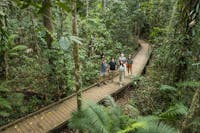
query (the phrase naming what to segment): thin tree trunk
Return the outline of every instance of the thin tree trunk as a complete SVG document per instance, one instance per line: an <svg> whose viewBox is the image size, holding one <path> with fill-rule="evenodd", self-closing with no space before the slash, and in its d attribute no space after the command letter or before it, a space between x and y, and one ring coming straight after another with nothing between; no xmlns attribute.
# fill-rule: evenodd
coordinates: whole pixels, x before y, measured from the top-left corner
<svg viewBox="0 0 200 133"><path fill-rule="evenodd" d="M86 18L88 18L89 14L89 0L86 0Z"/></svg>
<svg viewBox="0 0 200 133"><path fill-rule="evenodd" d="M40 61L41 55L41 49L38 42L38 38L35 30L34 17L32 14L30 14L31 18L30 16L31 21L30 19L33 28L32 29L33 34L32 32L33 36L32 34L32 39L33 45L32 43L33 47L32 45L34 52L36 52L39 58Z"/></svg>
<svg viewBox="0 0 200 133"><path fill-rule="evenodd" d="M106 9L106 0L102 0L103 11L104 10Z"/></svg>
<svg viewBox="0 0 200 133"><path fill-rule="evenodd" d="M48 49L50 50L52 49L52 45L53 39L50 33L53 33L53 24L52 19L51 6L52 2L51 4L51 0L44 0L43 3L43 10L44 8L43 17L43 21L44 27L45 27L47 31L46 34L46 38L45 38L47 45ZM51 55L48 60L50 68L51 68L51 71L49 75L49 80L52 81L53 76L55 72L53 61L52 55Z"/></svg>
<svg viewBox="0 0 200 133"><path fill-rule="evenodd" d="M7 52L5 52L4 55L5 69L5 79L8 80L9 78L9 70L8 57Z"/></svg>
<svg viewBox="0 0 200 133"><path fill-rule="evenodd" d="M65 18L66 17L62 17L64 16L62 11L59 7L58 11L59 15L59 29L57 33L57 39L60 39L63 33L63 22Z"/></svg>
<svg viewBox="0 0 200 133"><path fill-rule="evenodd" d="M73 52L74 58L75 68L75 72L76 88L77 102L77 106L79 112L81 109L81 91L80 93L81 85L80 69L79 49L79 43L78 45L75 41L73 44ZM78 36L77 21L77 9L76 0L73 0L72 7L72 11L73 21L72 19L73 23L72 21L73 25L73 34L74 36Z"/></svg>
<svg viewBox="0 0 200 133"><path fill-rule="evenodd" d="M8 62L7 57L6 50L1 50L0 53L1 51L0 56L0 79L5 80L9 79L8 78L8 64L7 64ZM0 14L0 37L1 45L2 45L1 47L5 49L6 49L6 44L7 46L6 42L8 38L8 35L6 29L1 28L3 27L7 27L7 16L5 15L6 16L1 16ZM2 12L6 14L5 11L5 8L1 9L4 11Z"/></svg>

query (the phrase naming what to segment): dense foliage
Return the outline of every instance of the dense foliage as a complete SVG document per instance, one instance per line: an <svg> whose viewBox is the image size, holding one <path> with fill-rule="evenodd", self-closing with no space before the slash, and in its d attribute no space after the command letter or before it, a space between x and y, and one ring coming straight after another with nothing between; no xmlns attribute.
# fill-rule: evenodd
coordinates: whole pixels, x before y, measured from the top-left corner
<svg viewBox="0 0 200 133"><path fill-rule="evenodd" d="M75 42L80 46L81 75L82 79L81 83L82 88L91 84L97 81L99 76L99 71L102 53L104 54L108 61L112 57L118 58L119 52L125 52L125 54L133 53L137 47L133 34L132 11L127 2L112 1L108 3L106 9L103 8L101 1L90 1L86 2L81 0L77 2L78 10L78 37L72 34L72 11L71 7L72 3L69 1L61 1L57 0L47 1L49 0L33 2L35 1L11 0L0 1L0 39L1 43L0 48L0 95L0 107L1 111L0 113L1 125L30 112L32 112L52 102L68 95L75 91L74 67L73 48L71 43Z"/></svg>
<svg viewBox="0 0 200 133"><path fill-rule="evenodd" d="M52 102L69 95L75 92L75 85L81 85L78 87L83 88L97 81L99 77L99 70L102 54L110 61L110 57L117 57L121 51L127 54L135 52L138 46L136 42L137 38L142 38L148 40L152 45L153 50L145 77L133 77L133 83L134 88L133 96L129 102L132 107L133 112L138 110L139 114L133 116L124 114L123 109L121 109L112 101L111 107L105 107L94 104L89 104L85 110L75 113L71 123L71 127L85 131L94 132L98 131L123 133L124 132L168 132L199 133L200 125L200 48L200 0L69 0L1 0L0 3L0 115L0 126L26 114L34 111ZM75 66L80 67L80 81L76 81L74 77L74 71L79 70ZM79 48L79 53L74 53L75 48ZM77 12L72 8L76 4L77 8ZM91 122L96 121L93 129ZM75 15L77 19L77 24L74 18Z"/></svg>

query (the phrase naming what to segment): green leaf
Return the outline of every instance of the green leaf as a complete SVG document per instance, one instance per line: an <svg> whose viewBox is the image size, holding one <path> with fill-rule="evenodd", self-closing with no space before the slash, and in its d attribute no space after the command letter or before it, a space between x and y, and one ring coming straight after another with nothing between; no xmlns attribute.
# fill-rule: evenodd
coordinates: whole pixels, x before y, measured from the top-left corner
<svg viewBox="0 0 200 133"><path fill-rule="evenodd" d="M0 98L0 107L3 108L12 109L12 108L9 102L5 99L1 97Z"/></svg>
<svg viewBox="0 0 200 133"><path fill-rule="evenodd" d="M15 57L20 55L19 54L15 52L11 53L9 53L10 58L11 57Z"/></svg>
<svg viewBox="0 0 200 133"><path fill-rule="evenodd" d="M8 117L10 114L6 112L2 111L0 111L0 116L4 117Z"/></svg>
<svg viewBox="0 0 200 133"><path fill-rule="evenodd" d="M69 47L71 44L68 38L66 37L61 37L61 39L59 41L60 47L65 51L67 51Z"/></svg>
<svg viewBox="0 0 200 133"><path fill-rule="evenodd" d="M145 128L143 127L147 126L147 122L143 121L144 122L137 122L130 125L132 126L125 128L127 129L119 131L116 133L129 133L127 132L133 131L139 128Z"/></svg>
<svg viewBox="0 0 200 133"><path fill-rule="evenodd" d="M167 90L171 91L175 91L178 90L174 87L167 85L161 85L161 88L160 86L159 90L164 91L169 91Z"/></svg>
<svg viewBox="0 0 200 133"><path fill-rule="evenodd" d="M5 13L2 11L0 11L0 16L5 16Z"/></svg>
<svg viewBox="0 0 200 133"><path fill-rule="evenodd" d="M200 3L198 3L196 7L196 13L200 12L199 11Z"/></svg>
<svg viewBox="0 0 200 133"><path fill-rule="evenodd" d="M181 115L186 115L188 112L188 108L182 104L176 104L175 106L171 106L167 111L160 114L159 116L165 118L169 118L170 119L171 118L176 119L176 116Z"/></svg>
<svg viewBox="0 0 200 133"><path fill-rule="evenodd" d="M65 11L67 12L71 12L71 9L66 2L56 1L56 4Z"/></svg>
<svg viewBox="0 0 200 133"><path fill-rule="evenodd" d="M26 47L28 46L22 45L18 45L14 47L10 50L8 51L11 52L18 51L22 51L28 48Z"/></svg>
<svg viewBox="0 0 200 133"><path fill-rule="evenodd" d="M9 92L9 90L3 86L1 84L0 86L0 92Z"/></svg>
<svg viewBox="0 0 200 133"><path fill-rule="evenodd" d="M71 41L81 45L83 43L80 41L84 40L76 36L70 36L70 39Z"/></svg>
<svg viewBox="0 0 200 133"><path fill-rule="evenodd" d="M196 81L186 81L184 82L180 82L176 84L178 87L194 87L192 88L200 87L200 82Z"/></svg>

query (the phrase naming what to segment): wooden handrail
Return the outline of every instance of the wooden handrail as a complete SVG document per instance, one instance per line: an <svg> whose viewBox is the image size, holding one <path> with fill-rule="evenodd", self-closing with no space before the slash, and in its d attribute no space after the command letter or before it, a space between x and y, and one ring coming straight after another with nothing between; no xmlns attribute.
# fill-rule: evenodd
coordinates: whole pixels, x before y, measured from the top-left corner
<svg viewBox="0 0 200 133"><path fill-rule="evenodd" d="M49 105L47 105L47 106L40 109L39 110L29 114L16 120L5 125L0 127L0 131L6 130L5 129L10 127L18 123L31 117L37 114L39 114L50 108L59 104L71 98L77 94L75 93L72 94L64 98ZM84 92L98 85L98 83L95 83L81 90L81 92ZM138 52L134 53L133 58L134 58L141 49L141 47L136 51ZM106 79L102 81L100 82L105 82L106 80ZM119 73L120 72L117 72L117 76Z"/></svg>

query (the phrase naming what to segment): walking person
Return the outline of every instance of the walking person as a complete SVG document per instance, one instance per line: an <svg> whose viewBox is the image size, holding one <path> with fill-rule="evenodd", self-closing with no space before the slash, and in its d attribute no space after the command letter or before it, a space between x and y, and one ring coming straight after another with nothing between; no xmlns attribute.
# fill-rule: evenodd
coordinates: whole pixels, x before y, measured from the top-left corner
<svg viewBox="0 0 200 133"><path fill-rule="evenodd" d="M115 72L117 63L116 63L114 58L113 57L109 63L110 68L109 69L109 79L113 82Z"/></svg>
<svg viewBox="0 0 200 133"><path fill-rule="evenodd" d="M126 65L121 61L119 65L119 83L121 87L123 84L124 79L125 77Z"/></svg>
<svg viewBox="0 0 200 133"><path fill-rule="evenodd" d="M105 59L103 59L101 64L100 73L100 77L99 81L98 86L100 86L100 84L102 81L104 85L105 84L107 83L105 82L107 73L106 74L107 68L107 64Z"/></svg>
<svg viewBox="0 0 200 133"><path fill-rule="evenodd" d="M127 66L128 76L130 72L131 76L132 74L132 66L133 62L131 54L129 54L129 56L127 60Z"/></svg>
<svg viewBox="0 0 200 133"><path fill-rule="evenodd" d="M122 52L119 58L119 63L122 61L124 65L126 62L126 58Z"/></svg>

